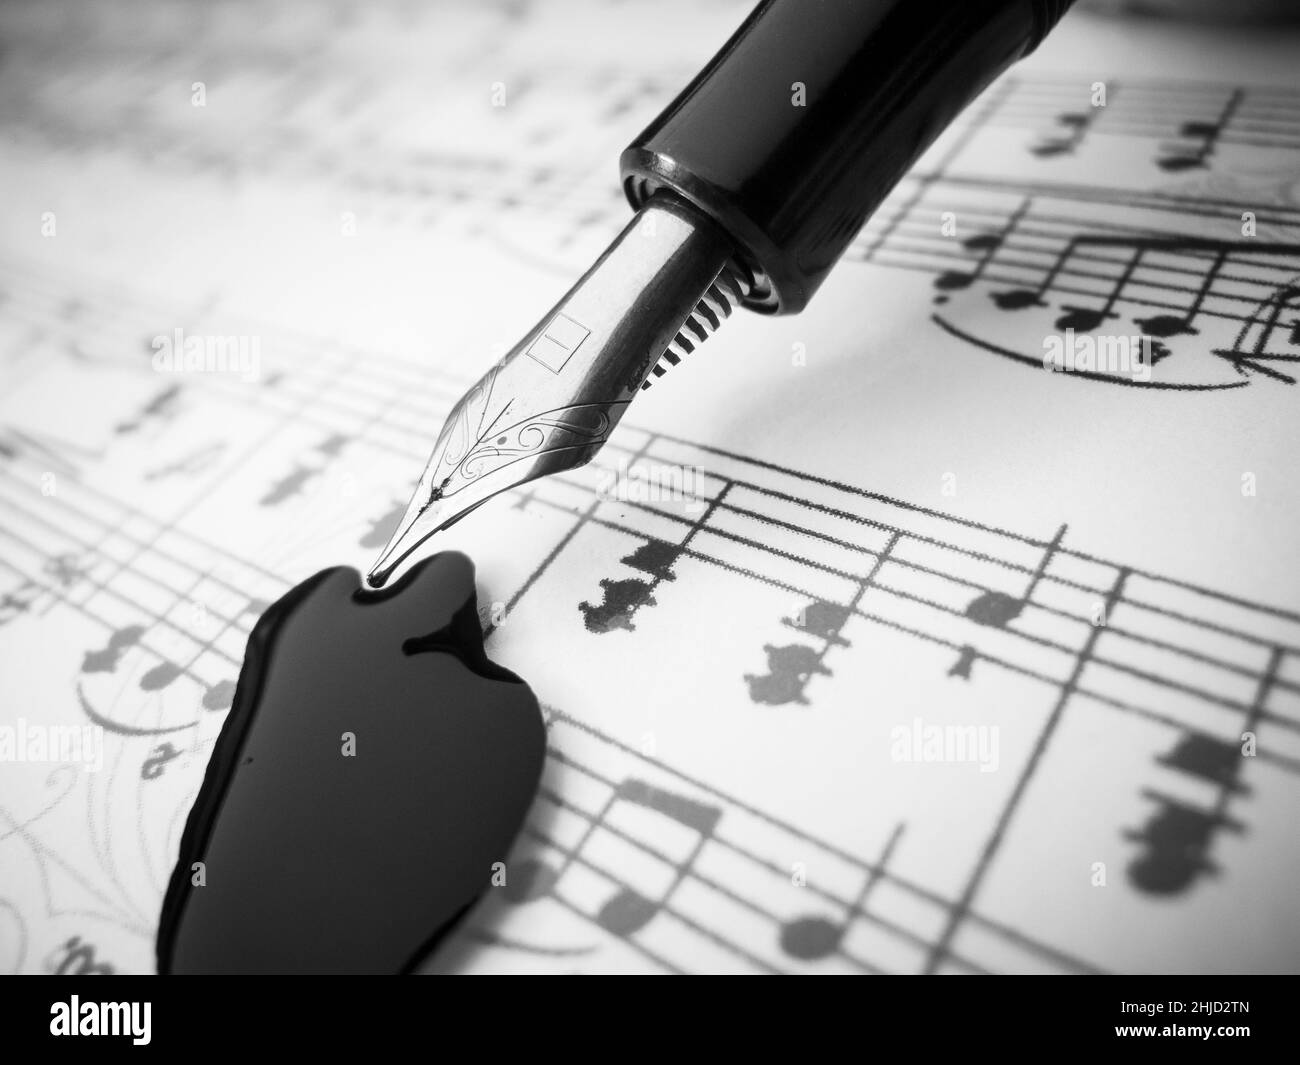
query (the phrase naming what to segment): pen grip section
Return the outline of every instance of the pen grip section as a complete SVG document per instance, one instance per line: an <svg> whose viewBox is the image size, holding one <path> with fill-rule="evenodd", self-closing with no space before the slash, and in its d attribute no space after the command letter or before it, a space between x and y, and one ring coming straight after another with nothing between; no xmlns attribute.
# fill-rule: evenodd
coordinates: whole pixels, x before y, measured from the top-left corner
<svg viewBox="0 0 1300 1065"><path fill-rule="evenodd" d="M1067 0L764 0L703 70L620 157L625 193L638 209L654 192L665 188L704 211L729 233L757 282L746 304L768 313L795 313L802 309L880 202L959 112L1015 60L1033 49L1069 5Z"/></svg>

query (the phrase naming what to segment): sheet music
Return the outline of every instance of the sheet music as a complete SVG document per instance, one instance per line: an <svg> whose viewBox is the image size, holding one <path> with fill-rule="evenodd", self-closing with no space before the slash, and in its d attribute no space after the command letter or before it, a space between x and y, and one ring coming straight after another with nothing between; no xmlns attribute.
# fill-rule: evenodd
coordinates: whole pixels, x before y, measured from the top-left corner
<svg viewBox="0 0 1300 1065"><path fill-rule="evenodd" d="M440 539L475 559L489 654L527 679L547 709L550 743L544 787L500 885L429 965L437 971L1051 972L1294 971L1299 961L1300 577L1295 550L1300 339L1300 102L1294 34L1257 37L1073 13L1039 52L982 95L894 192L805 314L787 319L740 315L642 397L594 465L499 499ZM265 605L324 565L368 566L399 516L444 415L465 386L534 324L626 221L617 154L741 21L746 4L502 4L150 4L113 2L0 8L0 227L0 686L6 727L102 725L102 767L15 761L0 772L0 969L27 972L152 972L155 921L186 817L232 696L247 635ZM1150 381L1043 370L1044 338L1071 330L1076 336L1143 334L1155 343ZM170 372L158 356L190 338L230 338L228 370ZM671 473L665 492L634 472Z"/></svg>

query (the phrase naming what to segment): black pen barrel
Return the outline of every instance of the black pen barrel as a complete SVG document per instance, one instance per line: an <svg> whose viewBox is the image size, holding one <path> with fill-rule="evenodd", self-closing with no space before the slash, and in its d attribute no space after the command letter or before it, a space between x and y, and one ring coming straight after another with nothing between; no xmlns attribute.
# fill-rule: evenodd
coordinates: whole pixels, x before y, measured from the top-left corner
<svg viewBox="0 0 1300 1065"><path fill-rule="evenodd" d="M658 189L668 189L705 212L726 230L758 281L748 304L770 313L795 313L802 309L882 200L956 115L1013 62L1034 49L1069 6L1071 0L764 0L706 67L620 157L625 191L636 208Z"/></svg>

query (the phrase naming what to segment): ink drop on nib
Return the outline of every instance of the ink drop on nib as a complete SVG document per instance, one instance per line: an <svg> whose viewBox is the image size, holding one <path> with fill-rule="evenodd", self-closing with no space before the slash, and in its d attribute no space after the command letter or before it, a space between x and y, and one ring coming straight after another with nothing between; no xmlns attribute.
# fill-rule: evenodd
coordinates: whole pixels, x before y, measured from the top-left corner
<svg viewBox="0 0 1300 1065"><path fill-rule="evenodd" d="M545 728L537 701L524 682L486 657L477 615L473 566L465 556L448 551L422 562L381 593L362 590L356 570L327 569L299 585L266 611L251 634L236 694L185 829L160 919L156 956L161 973L404 972L413 969L491 883L494 863L504 862L536 794L545 755Z"/></svg>

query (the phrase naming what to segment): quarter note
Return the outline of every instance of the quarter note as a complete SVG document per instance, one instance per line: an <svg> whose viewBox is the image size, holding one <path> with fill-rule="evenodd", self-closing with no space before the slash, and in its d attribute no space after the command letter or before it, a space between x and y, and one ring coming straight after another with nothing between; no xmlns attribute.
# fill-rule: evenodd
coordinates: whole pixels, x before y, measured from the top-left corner
<svg viewBox="0 0 1300 1065"><path fill-rule="evenodd" d="M781 924L779 941L782 951L791 957L806 961L820 960L835 954L839 949L844 937L854 922L864 911L869 894L882 875L903 831L901 823L894 828L876 864L867 874L857 896L849 906L842 919L835 920L821 915L801 917Z"/></svg>
<svg viewBox="0 0 1300 1065"><path fill-rule="evenodd" d="M1210 293L1229 254L1230 247L1225 244L1214 249L1209 263L1204 269L1196 292L1185 313L1179 315L1164 313L1133 319L1146 335L1165 339L1180 335L1196 335L1198 331L1194 324L1200 312L1206 296Z"/></svg>
<svg viewBox="0 0 1300 1065"><path fill-rule="evenodd" d="M1012 621L1019 617L1032 598L1035 591L1063 538L1067 527L1062 525L1051 542L1046 547L1036 569L1030 579L1024 593L1019 597L995 590L985 590L969 602L964 612L966 616L980 625L992 628L1004 629Z"/></svg>

